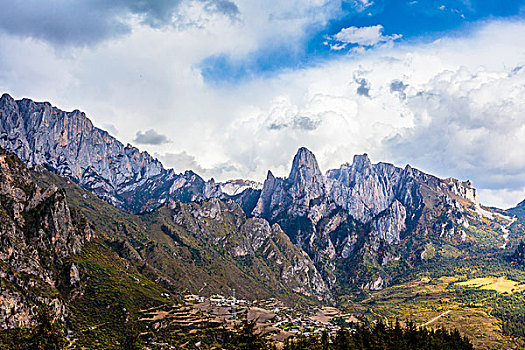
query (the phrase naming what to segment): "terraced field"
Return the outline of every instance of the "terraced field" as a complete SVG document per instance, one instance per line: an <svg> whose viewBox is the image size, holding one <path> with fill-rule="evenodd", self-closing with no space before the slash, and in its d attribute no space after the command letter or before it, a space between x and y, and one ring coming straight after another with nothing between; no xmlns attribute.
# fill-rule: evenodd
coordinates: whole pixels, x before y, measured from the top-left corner
<svg viewBox="0 0 525 350"><path fill-rule="evenodd" d="M482 278L477 278L462 282L458 282L457 285L480 289L485 290L493 290L499 293L511 294L525 291L525 284L521 284L518 282L506 279L505 277L486 277Z"/></svg>
<svg viewBox="0 0 525 350"><path fill-rule="evenodd" d="M493 305L494 300L502 301L500 293L512 291L517 295L522 295L523 289L516 289L517 282L512 283L504 278L492 278L478 279L475 284L473 280L457 283L465 277L459 276L444 276L440 278L422 277L409 282L394 286L375 292L371 292L367 298L358 302L343 298L342 307L350 313L355 315L362 321L372 322L378 318L393 323L397 318L403 323L410 321L418 325L434 328L444 327L448 329L456 328L471 339L475 346L484 349L522 349L524 344L516 339L502 334L502 322L492 314L494 309ZM473 288L463 286L479 287L482 279L482 286L490 285L493 290L497 287L498 292L487 291L483 299L476 299L475 304L466 300L464 292ZM488 282L493 284L483 284Z"/></svg>

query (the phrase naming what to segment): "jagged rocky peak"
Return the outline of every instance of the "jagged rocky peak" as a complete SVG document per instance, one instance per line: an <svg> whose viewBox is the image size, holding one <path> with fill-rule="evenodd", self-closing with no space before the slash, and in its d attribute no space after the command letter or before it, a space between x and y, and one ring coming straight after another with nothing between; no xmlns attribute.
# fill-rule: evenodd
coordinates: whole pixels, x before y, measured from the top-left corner
<svg viewBox="0 0 525 350"><path fill-rule="evenodd" d="M288 179L293 182L298 182L302 180L306 177L308 179L318 179L323 177L314 154L311 151L304 147L300 147L294 157L291 170Z"/></svg>
<svg viewBox="0 0 525 350"><path fill-rule="evenodd" d="M477 205L481 204L477 191L474 187L472 182L470 180L464 181L459 180L454 178L449 178L442 180L447 184L450 191L459 196Z"/></svg>
<svg viewBox="0 0 525 350"><path fill-rule="evenodd" d="M295 198L304 197L306 201L324 195L325 183L324 177L319 167L316 159L313 153L305 147L301 147L295 155L289 177L287 178L287 182L291 185L292 194Z"/></svg>
<svg viewBox="0 0 525 350"><path fill-rule="evenodd" d="M4 93L0 98L0 108L5 111L14 110L12 109L17 108L17 105L15 100L13 97L6 93Z"/></svg>
<svg viewBox="0 0 525 350"><path fill-rule="evenodd" d="M262 190L254 208L251 214L255 216L259 216L268 218L269 220L271 216L279 214L274 211L275 206L277 206L285 202L288 203L289 199L283 188L284 180L281 178L276 178L271 171L268 171L266 179L264 182Z"/></svg>
<svg viewBox="0 0 525 350"><path fill-rule="evenodd" d="M356 169L362 169L370 167L372 164L369 158L367 153L365 153L361 155L354 155L353 160L352 166Z"/></svg>
<svg viewBox="0 0 525 350"><path fill-rule="evenodd" d="M205 182L196 174L178 174L164 168L161 163L146 152L141 152L131 145L124 145L103 130L96 128L83 112L77 110L66 112L54 107L49 102L35 102L29 99L15 100L5 93L0 100L0 146L16 154L29 166L40 165L53 169L57 174L72 178L85 188L114 205L129 212L142 212L156 208L169 199L192 200L202 197Z"/></svg>
<svg viewBox="0 0 525 350"><path fill-rule="evenodd" d="M306 215L309 208L310 200L324 196L326 193L325 178L320 169L316 159L312 152L305 147L301 147L296 154L293 160L291 170L287 179L277 178L269 171L256 205L252 213L254 216L262 216L271 219L283 213L289 212L288 214L295 215L299 213L302 215Z"/></svg>
<svg viewBox="0 0 525 350"><path fill-rule="evenodd" d="M330 192L330 197L334 202L348 211L353 217L362 222L368 222L376 215L385 210L393 203L400 191L400 180L402 176L402 169L396 167L391 164L385 163L372 164L367 154L354 156L352 164L343 164L339 169L329 170L327 176ZM405 201L400 199L401 204L405 204Z"/></svg>

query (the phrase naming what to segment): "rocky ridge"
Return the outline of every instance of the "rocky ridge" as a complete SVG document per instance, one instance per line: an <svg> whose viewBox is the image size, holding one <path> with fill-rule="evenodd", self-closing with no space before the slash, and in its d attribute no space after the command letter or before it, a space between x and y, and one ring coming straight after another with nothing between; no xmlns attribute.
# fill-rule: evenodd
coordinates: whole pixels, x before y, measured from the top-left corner
<svg viewBox="0 0 525 350"><path fill-rule="evenodd" d="M208 201L197 203L188 203L174 202L169 205L175 226L174 232L183 231L198 240L207 242L206 250L212 248L221 253L222 257L238 262L241 269L247 271L264 285L276 287L285 291L289 291L326 302L332 298L331 292L308 255L293 244L278 224L271 225L263 218L247 217L238 204L231 200L222 201L214 197ZM206 256L202 255L203 262L207 260Z"/></svg>
<svg viewBox="0 0 525 350"><path fill-rule="evenodd" d="M165 169L159 161L129 145L125 146L104 131L94 127L87 117L79 111L63 112L47 103L37 103L27 99L16 101L4 94L0 100L0 145L15 153L30 166L40 163L58 174L70 177L86 189L119 208L132 213L148 212L166 203L203 201L215 198L225 202L231 201L238 204L246 214L267 220L270 225L278 224L294 245L306 251L325 281L331 286L336 284L338 271L337 264L342 260L381 266L397 260L420 260L428 256L424 243L434 239L464 242L470 239L467 232L480 215L490 218L492 214L480 206L477 194L471 183L449 178L443 180L410 167L400 168L388 163L372 164L366 154L354 156L353 162L322 173L312 152L305 148L298 149L288 178L277 178L269 171L263 185L245 180L236 180L217 184L213 179L206 181L190 170L180 175Z"/></svg>
<svg viewBox="0 0 525 350"><path fill-rule="evenodd" d="M408 166L401 168L385 163L372 164L367 155L355 155L352 164L344 164L338 169L330 170L323 176L314 155L305 148L300 148L295 157L288 178L277 178L269 171L260 196L252 214L257 217L265 218L271 223L278 223L291 238L294 243L308 253L330 285L336 285L337 265L338 260L349 260L380 266L401 258L422 259L419 248L406 249L406 243L411 240L448 239L457 242L467 240L465 229L471 223L479 220L478 212L482 212L476 192L470 181L464 182L453 179L443 180ZM371 283L375 289L379 285ZM382 278L381 285L385 282Z"/></svg>
<svg viewBox="0 0 525 350"><path fill-rule="evenodd" d="M160 162L146 152L142 152L130 145L124 145L105 131L95 127L83 112L76 110L69 112L62 111L47 102L35 102L29 99L15 100L5 93L0 99L0 147L16 154L29 166L43 165L60 175L72 178L83 187L119 208L129 212L138 213L154 209L171 199L189 202L204 198L205 188L216 184L208 184L199 176L190 170L178 175L171 169L165 169ZM235 195L242 189L257 187L257 183L243 182L228 182L219 186L216 190L227 195Z"/></svg>
<svg viewBox="0 0 525 350"><path fill-rule="evenodd" d="M54 186L43 190L34 183L24 164L14 155L0 149L0 305L0 329L34 325L39 307L46 304L57 318L64 320L68 313L68 307L58 290L68 290L71 296L79 293L81 274L77 266L66 263L66 257L79 253L84 244L93 238L93 232L80 213L70 209L63 191Z"/></svg>

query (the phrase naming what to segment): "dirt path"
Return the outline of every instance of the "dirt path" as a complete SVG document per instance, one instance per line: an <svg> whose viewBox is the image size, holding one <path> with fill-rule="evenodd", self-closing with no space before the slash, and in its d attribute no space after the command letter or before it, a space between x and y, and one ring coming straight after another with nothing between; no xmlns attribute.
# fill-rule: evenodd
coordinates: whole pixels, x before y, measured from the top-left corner
<svg viewBox="0 0 525 350"><path fill-rule="evenodd" d="M436 321L443 316L444 316L450 313L453 310L447 310L447 311L433 318L427 322L422 325L423 326L427 326Z"/></svg>

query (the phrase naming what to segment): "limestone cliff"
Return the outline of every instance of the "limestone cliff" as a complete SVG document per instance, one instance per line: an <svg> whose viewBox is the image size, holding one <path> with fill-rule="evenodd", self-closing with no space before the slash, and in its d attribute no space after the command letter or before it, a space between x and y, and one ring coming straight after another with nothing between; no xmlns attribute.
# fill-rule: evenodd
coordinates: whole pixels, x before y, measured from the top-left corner
<svg viewBox="0 0 525 350"><path fill-rule="evenodd" d="M69 255L79 253L85 242L93 239L93 234L80 213L70 209L66 200L64 192L53 186L44 190L38 187L33 181L25 165L14 155L0 149L0 311L0 328L4 329L34 325L38 307L46 304L56 316L62 320L68 315L68 308L59 292L61 288L71 289L79 286L81 275L76 265L69 265L64 261Z"/></svg>
<svg viewBox="0 0 525 350"><path fill-rule="evenodd" d="M231 200L224 201L214 198L201 203L188 203L174 202L169 205L172 211L174 230L192 236L194 240L204 242L201 252L204 266L209 259L223 259L234 262L239 271L248 272L250 276L273 291L286 293L290 291L309 297L326 301L332 299L332 294L311 259L305 252L293 245L289 238L282 230L278 224L270 225L265 219L252 217L248 219L237 203ZM212 258L211 251L219 252L220 256ZM238 291L243 292L242 287L237 287Z"/></svg>
<svg viewBox="0 0 525 350"><path fill-rule="evenodd" d="M204 188L204 181L192 171L177 175L173 170L166 170L158 160L130 145L124 145L104 131L94 126L84 113L77 110L65 112L54 107L48 102L40 103L27 99L16 101L5 93L0 99L0 147L17 154L28 166L43 165L55 171L60 175L67 176L75 180L82 186L119 208L132 212L146 211L157 207L171 198L190 201L200 197Z"/></svg>
<svg viewBox="0 0 525 350"><path fill-rule="evenodd" d="M471 183L450 179L443 180L408 166L401 168L385 163L372 164L366 154L354 156L352 164L344 164L338 169L328 170L325 177L321 172L314 155L305 148L300 148L295 157L288 178L277 178L269 171L260 196L252 214L280 225L295 244L305 250L310 256L329 285L336 284L338 261L352 259L355 264L361 262L379 266L404 257L412 259L417 258L420 248L406 248L403 242L426 237L444 237L443 230L447 227L447 238L460 242L465 239L463 227L477 215L471 212L467 205L479 206L479 200Z"/></svg>

